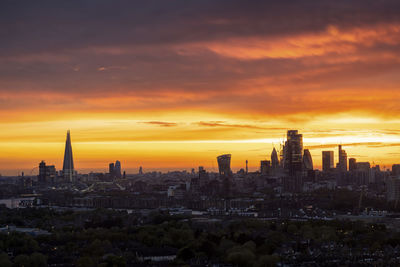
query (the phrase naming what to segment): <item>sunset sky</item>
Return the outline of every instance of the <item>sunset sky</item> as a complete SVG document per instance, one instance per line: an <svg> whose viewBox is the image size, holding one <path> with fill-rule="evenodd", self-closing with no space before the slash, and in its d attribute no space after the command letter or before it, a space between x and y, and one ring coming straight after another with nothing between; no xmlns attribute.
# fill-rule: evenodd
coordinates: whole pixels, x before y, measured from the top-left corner
<svg viewBox="0 0 400 267"><path fill-rule="evenodd" d="M349 156L390 168L392 164L400 162L400 0L268 1L205 0L199 1L118 1L93 0L67 1L19 1L3 0L0 6L0 174L15 175L24 170L26 175L38 173L34 168L43 160L61 170L66 133L70 128L75 165L80 172L105 171L109 163L119 159L127 173L136 173L141 165L145 171L196 168L200 165L211 171L216 169L216 155L231 153L233 170L244 167L247 158L251 170L259 169L259 161L270 157L273 146L278 149L288 129L297 129L303 134L305 148L310 148L315 167L321 168L321 150L334 150L337 162L337 145L341 143Z"/></svg>

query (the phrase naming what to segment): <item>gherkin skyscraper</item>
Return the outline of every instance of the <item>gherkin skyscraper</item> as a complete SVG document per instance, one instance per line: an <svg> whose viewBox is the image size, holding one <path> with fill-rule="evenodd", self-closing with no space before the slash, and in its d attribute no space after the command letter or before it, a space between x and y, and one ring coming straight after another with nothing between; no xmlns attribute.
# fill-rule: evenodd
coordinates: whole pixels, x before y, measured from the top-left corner
<svg viewBox="0 0 400 267"><path fill-rule="evenodd" d="M63 172L64 178L70 181L71 183L73 180L74 170L73 157L71 143L70 132L68 129L67 133L67 137L66 140L64 157L63 168Z"/></svg>

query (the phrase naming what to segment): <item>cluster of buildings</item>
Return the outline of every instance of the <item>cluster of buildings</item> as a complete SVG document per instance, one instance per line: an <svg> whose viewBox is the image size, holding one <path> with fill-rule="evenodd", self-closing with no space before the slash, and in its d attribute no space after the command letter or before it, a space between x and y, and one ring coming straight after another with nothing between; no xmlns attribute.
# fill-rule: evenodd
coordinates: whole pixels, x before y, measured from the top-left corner
<svg viewBox="0 0 400 267"><path fill-rule="evenodd" d="M77 181L79 177L77 172L74 168L74 164L73 157L70 132L68 129L66 139L64 157L63 165L63 169L57 172L54 165L47 165L43 159L39 164L39 172L37 182L42 185L51 184L61 183L63 182L72 183ZM109 172L105 175L105 179L109 181L124 178L126 174L125 171L122 173L120 160L116 160L116 163L109 163Z"/></svg>
<svg viewBox="0 0 400 267"><path fill-rule="evenodd" d="M312 156L309 150L303 148L303 136L296 130L288 130L286 141L282 144L279 154L274 147L271 156L271 160L261 160L259 172L248 173L247 162L246 160L246 170L241 170L235 174L231 171L230 166L231 155L222 155L217 158L219 170L219 180L223 188L223 192L222 196L227 197L243 192L248 192L246 185L249 185L249 181L254 181L256 191L265 188L269 188L280 194L309 192L321 189L333 190L337 188L345 188L351 191L363 192L362 194L397 202L400 198L400 164L396 164L392 166L392 171L386 170L381 170L379 165L371 166L370 162L359 162L354 158L349 158L346 152L340 144L338 147L338 159L335 167L335 155L334 151L322 151L322 170L318 170L314 169Z"/></svg>
<svg viewBox="0 0 400 267"><path fill-rule="evenodd" d="M77 172L74 170L74 166L72 148L71 141L70 132L68 129L66 139L64 156L63 167L62 172L57 172L54 165L47 165L43 159L39 164L38 183L43 184L54 183L62 181L69 182L74 182L75 177L77 176Z"/></svg>
<svg viewBox="0 0 400 267"><path fill-rule="evenodd" d="M113 178L122 178L121 175L121 165L120 161L117 160L115 163L110 163L109 166L109 172L108 174ZM124 175L125 177L125 173L124 171Z"/></svg>
<svg viewBox="0 0 400 267"><path fill-rule="evenodd" d="M144 173L141 166L138 174L127 174L121 170L121 164L119 160L109 164L108 173L100 173L78 174L74 168L70 134L68 130L65 146L63 169L59 171L52 165L47 165L43 160L39 165L39 174L36 181L25 182L30 177L22 178L24 187L35 187L35 192L66 189L72 192L80 192L76 199L60 200L56 193L54 201L61 205L68 205L86 207L137 208L141 206L151 208L178 205L203 210L211 210L216 213L228 211L245 213L251 211L255 208L272 207L278 209L279 203L283 196L294 200L299 193L310 193L319 190L335 190L340 188L355 192L361 195L360 202L362 197L369 196L397 203L400 198L400 165L393 165L392 171L381 171L379 165L371 166L369 162L359 162L354 158L347 159L347 153L340 144L338 148L338 159L335 167L334 151L322 151L322 170L314 169L313 161L310 151L303 146L303 135L296 130L288 130L286 140L281 146L279 150L273 148L269 159L260 161L260 167L258 171L249 172L247 160L245 167L236 172L232 172L231 163L232 154L221 155L216 158L218 165L218 172L208 172L204 167L200 166L197 171L170 172L166 173L154 172ZM108 192L125 192L122 198L117 198L115 193L107 197ZM274 203L266 203L265 198L275 198ZM297 206L295 199L293 205L286 201L285 206ZM308 199L303 202L308 203Z"/></svg>

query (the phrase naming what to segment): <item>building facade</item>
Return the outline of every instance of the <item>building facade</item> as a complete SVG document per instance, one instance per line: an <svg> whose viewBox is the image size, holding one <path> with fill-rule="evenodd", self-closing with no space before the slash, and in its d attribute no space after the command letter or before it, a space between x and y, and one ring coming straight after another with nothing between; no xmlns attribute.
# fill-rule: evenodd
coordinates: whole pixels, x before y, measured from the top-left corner
<svg viewBox="0 0 400 267"><path fill-rule="evenodd" d="M73 182L74 176L74 167L72 150L70 134L70 133L69 129L67 132L67 136L66 140L64 157L63 168L63 175L66 180L70 182Z"/></svg>
<svg viewBox="0 0 400 267"><path fill-rule="evenodd" d="M334 151L322 151L322 168L324 172L328 172L333 170L334 168Z"/></svg>
<svg viewBox="0 0 400 267"><path fill-rule="evenodd" d="M289 174L293 176L297 173L302 171L303 159L302 160L303 154L303 139L302 134L299 134L297 130L288 130L287 133L287 141L286 141L283 149L284 151L284 165L283 163L284 168Z"/></svg>

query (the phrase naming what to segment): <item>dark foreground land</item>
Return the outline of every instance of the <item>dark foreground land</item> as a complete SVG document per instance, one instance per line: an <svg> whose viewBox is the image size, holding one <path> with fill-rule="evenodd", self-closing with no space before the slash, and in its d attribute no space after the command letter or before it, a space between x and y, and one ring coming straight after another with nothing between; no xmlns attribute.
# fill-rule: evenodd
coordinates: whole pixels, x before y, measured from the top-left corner
<svg viewBox="0 0 400 267"><path fill-rule="evenodd" d="M384 266L400 264L400 234L387 229L384 225L345 221L319 221L315 220L303 221L270 220L252 219L209 219L166 215L160 212L152 212L145 216L123 211L105 210L79 211L57 211L46 209L12 209L0 208L0 219L1 230L0 237L0 266L164 266L331 266L362 266L373 265Z"/></svg>

